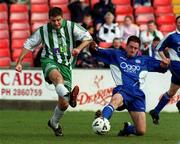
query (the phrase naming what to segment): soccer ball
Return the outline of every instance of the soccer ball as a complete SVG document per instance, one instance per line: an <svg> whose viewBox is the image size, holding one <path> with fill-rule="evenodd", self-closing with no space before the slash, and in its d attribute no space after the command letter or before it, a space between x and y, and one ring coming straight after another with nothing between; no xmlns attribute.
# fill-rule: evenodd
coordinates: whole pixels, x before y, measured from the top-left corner
<svg viewBox="0 0 180 144"><path fill-rule="evenodd" d="M97 118L93 121L92 126L93 131L97 134L103 135L107 133L110 129L111 125L110 127L110 122L105 118L100 117L98 118Z"/></svg>

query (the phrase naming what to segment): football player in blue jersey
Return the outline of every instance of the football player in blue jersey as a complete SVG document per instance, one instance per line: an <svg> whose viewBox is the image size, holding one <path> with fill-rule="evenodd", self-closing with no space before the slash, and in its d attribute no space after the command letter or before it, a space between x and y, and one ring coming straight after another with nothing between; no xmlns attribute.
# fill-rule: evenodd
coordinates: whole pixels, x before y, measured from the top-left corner
<svg viewBox="0 0 180 144"><path fill-rule="evenodd" d="M145 95L142 90L148 71L153 72L165 72L168 65L165 62L157 60L151 57L145 56L138 56L138 51L140 47L140 39L136 36L129 36L125 50L110 49L102 49L97 46L95 42L92 42L89 49L92 55L98 60L110 65L112 76L117 86L113 89L113 93L109 104L103 108L101 116L109 120L111 117L115 109L122 106L127 109L134 123L134 126L128 122L124 122L124 129L119 131L118 136L127 136L131 134L140 135L144 135L146 131L146 123L145 106L146 108L145 101Z"/></svg>
<svg viewBox="0 0 180 144"><path fill-rule="evenodd" d="M169 34L158 44L157 49L159 49L159 53L163 60L167 62L168 63L170 62L169 68L171 72L172 76L171 77L171 84L169 90L165 93L163 95L157 106L152 110L150 112L151 117L152 117L154 125L159 123L159 114L160 112L170 100L176 93L180 87L180 17L179 15L176 19L176 30L173 32ZM166 57L164 53L165 48L166 48L168 47L169 58ZM180 113L180 100L176 105Z"/></svg>

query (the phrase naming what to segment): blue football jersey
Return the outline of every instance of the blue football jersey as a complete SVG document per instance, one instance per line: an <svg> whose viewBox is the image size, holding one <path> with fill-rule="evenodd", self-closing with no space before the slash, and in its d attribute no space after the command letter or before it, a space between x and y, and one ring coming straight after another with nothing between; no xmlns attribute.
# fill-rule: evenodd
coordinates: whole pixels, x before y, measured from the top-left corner
<svg viewBox="0 0 180 144"><path fill-rule="evenodd" d="M169 34L158 44L157 49L159 49L159 51L165 51L163 50L167 47L169 48L168 52L170 57L171 62L170 65L170 70L174 77L175 75L176 79L177 77L180 84L180 80L180 53L180 32L177 30Z"/></svg>
<svg viewBox="0 0 180 144"><path fill-rule="evenodd" d="M165 51L163 50L167 47L169 48L168 53L169 51L170 59L173 61L179 61L180 63L180 33L179 31L175 31L169 34L159 43L157 47L158 51Z"/></svg>
<svg viewBox="0 0 180 144"><path fill-rule="evenodd" d="M148 71L151 72L165 72L166 70L161 68L160 65L160 61L154 58L146 56L142 56L128 57L126 52L122 50L110 49L104 49L98 48L98 51L92 54L96 57L96 59L110 65L112 76L117 86L121 85L120 86L122 91L123 91L134 96L144 96L142 89L144 85L145 79L147 75Z"/></svg>

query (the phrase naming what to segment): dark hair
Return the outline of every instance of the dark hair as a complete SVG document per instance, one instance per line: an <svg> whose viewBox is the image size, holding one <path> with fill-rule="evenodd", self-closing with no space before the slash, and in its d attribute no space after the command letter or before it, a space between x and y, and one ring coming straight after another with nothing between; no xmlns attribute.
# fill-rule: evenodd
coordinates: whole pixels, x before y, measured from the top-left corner
<svg viewBox="0 0 180 144"><path fill-rule="evenodd" d="M176 24L177 22L180 17L180 15L176 17Z"/></svg>
<svg viewBox="0 0 180 144"><path fill-rule="evenodd" d="M123 18L125 19L129 18L132 22L133 21L133 17L129 15L127 15Z"/></svg>
<svg viewBox="0 0 180 144"><path fill-rule="evenodd" d="M63 14L62 9L58 7L54 7L50 9L49 12L49 19L51 17L62 16Z"/></svg>
<svg viewBox="0 0 180 144"><path fill-rule="evenodd" d="M127 45L132 41L138 43L140 47L141 43L140 38L134 35L133 35L129 37L127 41Z"/></svg>
<svg viewBox="0 0 180 144"><path fill-rule="evenodd" d="M150 20L146 23L149 24L154 23L152 24L157 25L155 21L154 20Z"/></svg>
<svg viewBox="0 0 180 144"><path fill-rule="evenodd" d="M113 43L115 40L119 40L122 41L121 38L116 37L113 39Z"/></svg>
<svg viewBox="0 0 180 144"><path fill-rule="evenodd" d="M154 37L153 41L160 41L160 38L158 37Z"/></svg>

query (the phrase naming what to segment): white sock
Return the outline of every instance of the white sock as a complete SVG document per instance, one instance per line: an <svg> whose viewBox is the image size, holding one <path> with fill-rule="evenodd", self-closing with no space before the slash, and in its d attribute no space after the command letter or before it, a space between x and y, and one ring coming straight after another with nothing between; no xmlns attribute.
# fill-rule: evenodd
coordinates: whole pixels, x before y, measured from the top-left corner
<svg viewBox="0 0 180 144"><path fill-rule="evenodd" d="M51 125L52 123L53 127L58 128L58 124L60 119L61 119L64 114L64 111L61 111L57 105L54 110L54 113L51 119Z"/></svg>
<svg viewBox="0 0 180 144"><path fill-rule="evenodd" d="M68 92L69 94L69 92L66 87L62 84L60 83L61 84L57 84L55 88L56 92L57 92L58 96L63 96L67 94Z"/></svg>

